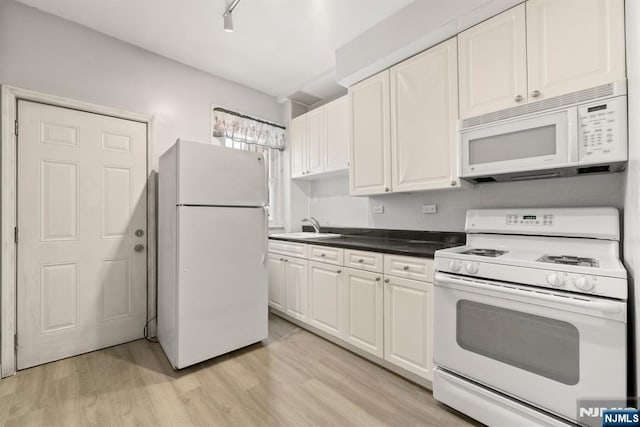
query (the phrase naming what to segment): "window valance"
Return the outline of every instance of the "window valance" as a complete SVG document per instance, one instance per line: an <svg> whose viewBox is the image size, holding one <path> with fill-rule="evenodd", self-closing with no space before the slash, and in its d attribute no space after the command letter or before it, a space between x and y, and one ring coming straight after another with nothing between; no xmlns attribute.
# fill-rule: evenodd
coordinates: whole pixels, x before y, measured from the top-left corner
<svg viewBox="0 0 640 427"><path fill-rule="evenodd" d="M281 125L259 119L219 107L213 109L213 137L221 139L224 145L225 139L230 139L236 142L263 146L283 151L285 147L285 127Z"/></svg>

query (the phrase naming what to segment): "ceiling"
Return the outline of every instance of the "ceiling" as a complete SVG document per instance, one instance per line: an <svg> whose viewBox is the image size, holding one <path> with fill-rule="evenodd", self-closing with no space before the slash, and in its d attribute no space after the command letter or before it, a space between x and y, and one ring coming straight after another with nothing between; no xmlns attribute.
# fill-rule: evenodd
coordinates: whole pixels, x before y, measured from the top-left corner
<svg viewBox="0 0 640 427"><path fill-rule="evenodd" d="M297 92L319 98L328 97L340 89L335 80L335 50L412 2L414 0L242 0L233 13L235 31L231 33L224 32L222 14L231 0L17 0L23 3L74 22L193 67L278 97L287 97Z"/></svg>

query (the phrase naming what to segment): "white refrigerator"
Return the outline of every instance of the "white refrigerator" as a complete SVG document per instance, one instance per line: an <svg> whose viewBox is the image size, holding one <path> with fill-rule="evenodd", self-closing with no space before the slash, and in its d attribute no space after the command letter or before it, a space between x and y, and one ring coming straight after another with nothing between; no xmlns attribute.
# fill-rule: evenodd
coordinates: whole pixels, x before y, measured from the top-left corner
<svg viewBox="0 0 640 427"><path fill-rule="evenodd" d="M264 155L260 153L243 151L183 140L179 140L160 157L158 196L158 340L175 370L183 368L260 341L267 337L268 293L266 260L268 223L265 207L268 201L268 188Z"/></svg>

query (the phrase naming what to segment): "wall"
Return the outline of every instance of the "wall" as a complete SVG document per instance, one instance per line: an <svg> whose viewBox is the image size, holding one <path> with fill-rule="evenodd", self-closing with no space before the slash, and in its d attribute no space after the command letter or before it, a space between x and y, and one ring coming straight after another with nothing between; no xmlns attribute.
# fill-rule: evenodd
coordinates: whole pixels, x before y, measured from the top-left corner
<svg viewBox="0 0 640 427"><path fill-rule="evenodd" d="M366 197L348 197L348 177L341 177L312 182L309 191L309 204L310 214L318 218L322 225L450 231L463 231L466 210L471 208L528 207L613 206L622 209L623 205L625 173L517 182L482 184L466 189L394 194ZM422 214L422 204L438 204L438 214ZM384 214L372 214L371 209L376 206L384 206Z"/></svg>
<svg viewBox="0 0 640 427"><path fill-rule="evenodd" d="M628 88L629 140L629 160L626 179L624 226L624 259L630 278L630 336L636 338L629 341L635 342L635 347L631 353L631 360L635 361L632 367L635 371L635 381L636 391L631 390L632 395L638 395L638 386L640 382L640 370L637 365L640 358L638 351L640 340L640 293L635 286L638 282L636 274L640 269L640 123L637 118L640 117L640 29L637 24L640 20L640 1L626 1L626 28Z"/></svg>
<svg viewBox="0 0 640 427"><path fill-rule="evenodd" d="M208 74L96 32L87 28L10 0L0 0L0 84L7 84L135 112L154 115L154 153L157 159L178 137L205 142L210 141L210 103L278 122L282 122L282 108L273 97Z"/></svg>

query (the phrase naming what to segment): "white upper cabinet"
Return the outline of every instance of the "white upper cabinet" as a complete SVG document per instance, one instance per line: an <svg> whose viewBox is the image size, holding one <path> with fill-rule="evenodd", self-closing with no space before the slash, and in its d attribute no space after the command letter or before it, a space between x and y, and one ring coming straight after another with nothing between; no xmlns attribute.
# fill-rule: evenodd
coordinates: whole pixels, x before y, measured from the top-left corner
<svg viewBox="0 0 640 427"><path fill-rule="evenodd" d="M365 195L385 193L391 191L390 130L390 119L389 70L386 70L349 88L351 133L349 179L351 195Z"/></svg>
<svg viewBox="0 0 640 427"><path fill-rule="evenodd" d="M460 119L466 118L512 107L527 101L527 68L525 5L521 4L459 34L458 42Z"/></svg>
<svg viewBox="0 0 640 427"><path fill-rule="evenodd" d="M625 79L624 0L530 0L526 3L527 25L527 46L529 69L528 78L529 100L544 99Z"/></svg>
<svg viewBox="0 0 640 427"><path fill-rule="evenodd" d="M307 174L306 173L308 163L307 146L307 115L305 114L291 120L289 134L291 150L291 174L292 178L300 177Z"/></svg>
<svg viewBox="0 0 640 427"><path fill-rule="evenodd" d="M349 142L349 106L348 97L344 96L325 105L325 133L326 131L325 171L347 170L348 166Z"/></svg>
<svg viewBox="0 0 640 427"><path fill-rule="evenodd" d="M346 171L348 166L349 128L348 97L345 96L293 119L291 123L291 141L292 153L291 158L292 178L318 179L331 173Z"/></svg>
<svg viewBox="0 0 640 427"><path fill-rule="evenodd" d="M325 158L326 136L325 131L325 108L318 108L307 113L307 168L308 174L318 173L324 171L325 163L326 163Z"/></svg>
<svg viewBox="0 0 640 427"><path fill-rule="evenodd" d="M391 90L391 128L392 188L394 192L440 189L458 185L457 156L457 133L458 105L457 42L455 38L440 44L391 68L390 72Z"/></svg>

